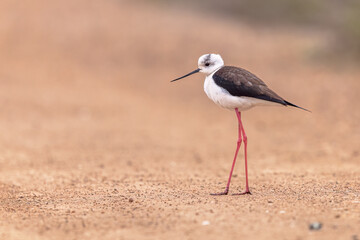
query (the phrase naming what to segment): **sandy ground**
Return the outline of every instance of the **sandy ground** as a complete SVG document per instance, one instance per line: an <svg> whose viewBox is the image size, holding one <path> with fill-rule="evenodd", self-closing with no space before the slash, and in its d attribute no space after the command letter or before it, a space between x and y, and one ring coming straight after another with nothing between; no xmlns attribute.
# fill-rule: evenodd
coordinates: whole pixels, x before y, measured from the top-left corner
<svg viewBox="0 0 360 240"><path fill-rule="evenodd" d="M360 238L360 135L359 70L354 66L320 64L311 56L328 41L328 34L301 30L256 29L207 13L199 14L179 9L158 8L121 1L73 1L66 4L62 1L26 1L22 3L6 0L0 4L0 239L245 239L341 239L356 240ZM224 190L236 144L236 117L234 113L217 107L207 98L202 89L204 76L199 75L170 85L169 80L196 69L197 57L208 52L220 52L227 64L241 66L255 73L285 99L312 110L311 114L300 110L282 107L258 108L242 114L249 141L249 178L252 195L240 196L210 196L209 193ZM241 151L230 191L235 193L244 190L243 155ZM309 231L309 223L322 222L322 228L317 231Z"/></svg>

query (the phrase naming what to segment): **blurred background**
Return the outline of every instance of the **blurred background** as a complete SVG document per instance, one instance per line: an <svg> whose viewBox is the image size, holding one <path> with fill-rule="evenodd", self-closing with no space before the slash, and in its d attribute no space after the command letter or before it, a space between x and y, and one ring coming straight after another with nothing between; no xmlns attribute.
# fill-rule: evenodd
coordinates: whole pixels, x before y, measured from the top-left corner
<svg viewBox="0 0 360 240"><path fill-rule="evenodd" d="M257 108L242 114L249 141L249 162L251 187L264 201L275 193L289 197L280 206L288 212L296 211L302 222L313 213L321 213L322 219L327 219L327 209L342 209L337 205L317 205L310 201L303 204L317 206L304 211L304 205L293 207L298 198L294 192L309 195L315 201L314 192L327 195L327 189L323 187L329 181L357 196L359 176L360 106L359 100L360 86L360 2L355 0L277 0L267 1L251 0L231 1L200 0L194 1L163 0L143 1L99 0L53 1L40 0L22 1L1 0L0 6L0 186L4 210L0 216L1 222L6 222L3 234L7 237L16 236L29 237L28 233L55 237L74 236L85 236L87 230L93 236L109 238L133 233L131 228L144 233L173 229L173 233L196 232L199 239L208 235L185 224L202 221L202 215L192 215L194 209L185 204L192 193L200 191L207 208L215 209L207 194L222 189L226 182L233 155L238 130L235 113L216 107L203 92L204 75L198 74L175 83L168 82L195 69L200 55L207 53L220 53L227 65L240 66L254 73L283 98L313 112L309 113L298 109L277 107ZM352 232L356 215L347 214L348 221L344 220L334 232L327 232L328 236ZM213 222L226 219L222 214L236 214L230 209L239 205L237 201L229 199L229 210L206 216ZM243 181L242 154L236 170L235 186L241 188ZM128 196L146 199L136 208L128 206ZM265 239L268 235L257 224L250 229ZM282 230L279 226L270 224L268 231L275 234ZM285 224L301 224L292 218L282 217ZM227 234L237 236L238 227L228 228ZM355 205L349 197L349 202L337 201L328 204ZM114 202L109 196L124 196L125 201ZM251 220L266 219L264 210ZM170 196L176 199L172 206L164 205ZM279 185L284 184L295 191L284 192ZM296 226L291 231L302 236ZM178 223L186 225L178 228L173 225ZM29 216L29 204L33 207ZM341 224L349 224L344 230ZM161 205L161 210L152 207ZM48 216L45 222L41 216ZM300 180L305 175L308 180ZM212 231L223 233L221 229Z"/></svg>
<svg viewBox="0 0 360 240"><path fill-rule="evenodd" d="M255 26L270 27L278 27L291 29L298 28L306 28L329 33L329 38L327 44L321 49L315 49L318 55L324 54L335 59L340 55L343 60L346 57L359 57L360 53L360 32L360 5L359 1L353 0L344 0L346 1L336 0L329 1L323 0L318 1L312 0L291 0L293 1L279 0L263 1L257 0L253 1L249 0L232 1L234 0L218 1L212 0L208 1L204 0L190 1L163 1L159 0L154 2L173 7L186 7L198 12L201 11L207 11L219 17L224 17Z"/></svg>

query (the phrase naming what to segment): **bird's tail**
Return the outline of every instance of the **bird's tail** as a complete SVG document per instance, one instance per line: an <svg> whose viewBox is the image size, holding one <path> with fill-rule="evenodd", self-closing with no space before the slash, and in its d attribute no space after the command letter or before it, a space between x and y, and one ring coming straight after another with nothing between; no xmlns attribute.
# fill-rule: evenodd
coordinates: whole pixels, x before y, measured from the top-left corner
<svg viewBox="0 0 360 240"><path fill-rule="evenodd" d="M306 111L311 112L311 111L296 105L289 102L285 100L284 101L286 104L286 106L290 106L298 108Z"/></svg>

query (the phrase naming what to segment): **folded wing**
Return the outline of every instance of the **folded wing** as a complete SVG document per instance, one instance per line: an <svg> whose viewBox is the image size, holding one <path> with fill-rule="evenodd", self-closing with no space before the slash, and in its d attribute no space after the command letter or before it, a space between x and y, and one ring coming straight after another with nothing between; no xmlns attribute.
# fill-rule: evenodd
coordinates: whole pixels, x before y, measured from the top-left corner
<svg viewBox="0 0 360 240"><path fill-rule="evenodd" d="M278 103L284 105L289 105L286 101L270 89L267 86L263 81L256 76L250 72L244 69L236 67L228 66L224 66L216 72L213 76L213 78L216 84L221 87L228 91L231 95L240 97L245 96L264 100Z"/></svg>

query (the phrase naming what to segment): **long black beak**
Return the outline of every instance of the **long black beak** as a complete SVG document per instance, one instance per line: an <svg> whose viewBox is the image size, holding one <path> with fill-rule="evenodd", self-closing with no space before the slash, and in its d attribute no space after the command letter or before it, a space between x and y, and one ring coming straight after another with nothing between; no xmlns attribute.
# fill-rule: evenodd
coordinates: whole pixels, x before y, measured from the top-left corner
<svg viewBox="0 0 360 240"><path fill-rule="evenodd" d="M178 78L171 81L172 82L176 81L189 76L193 74L197 73L201 70L199 69L197 69L183 76Z"/></svg>

